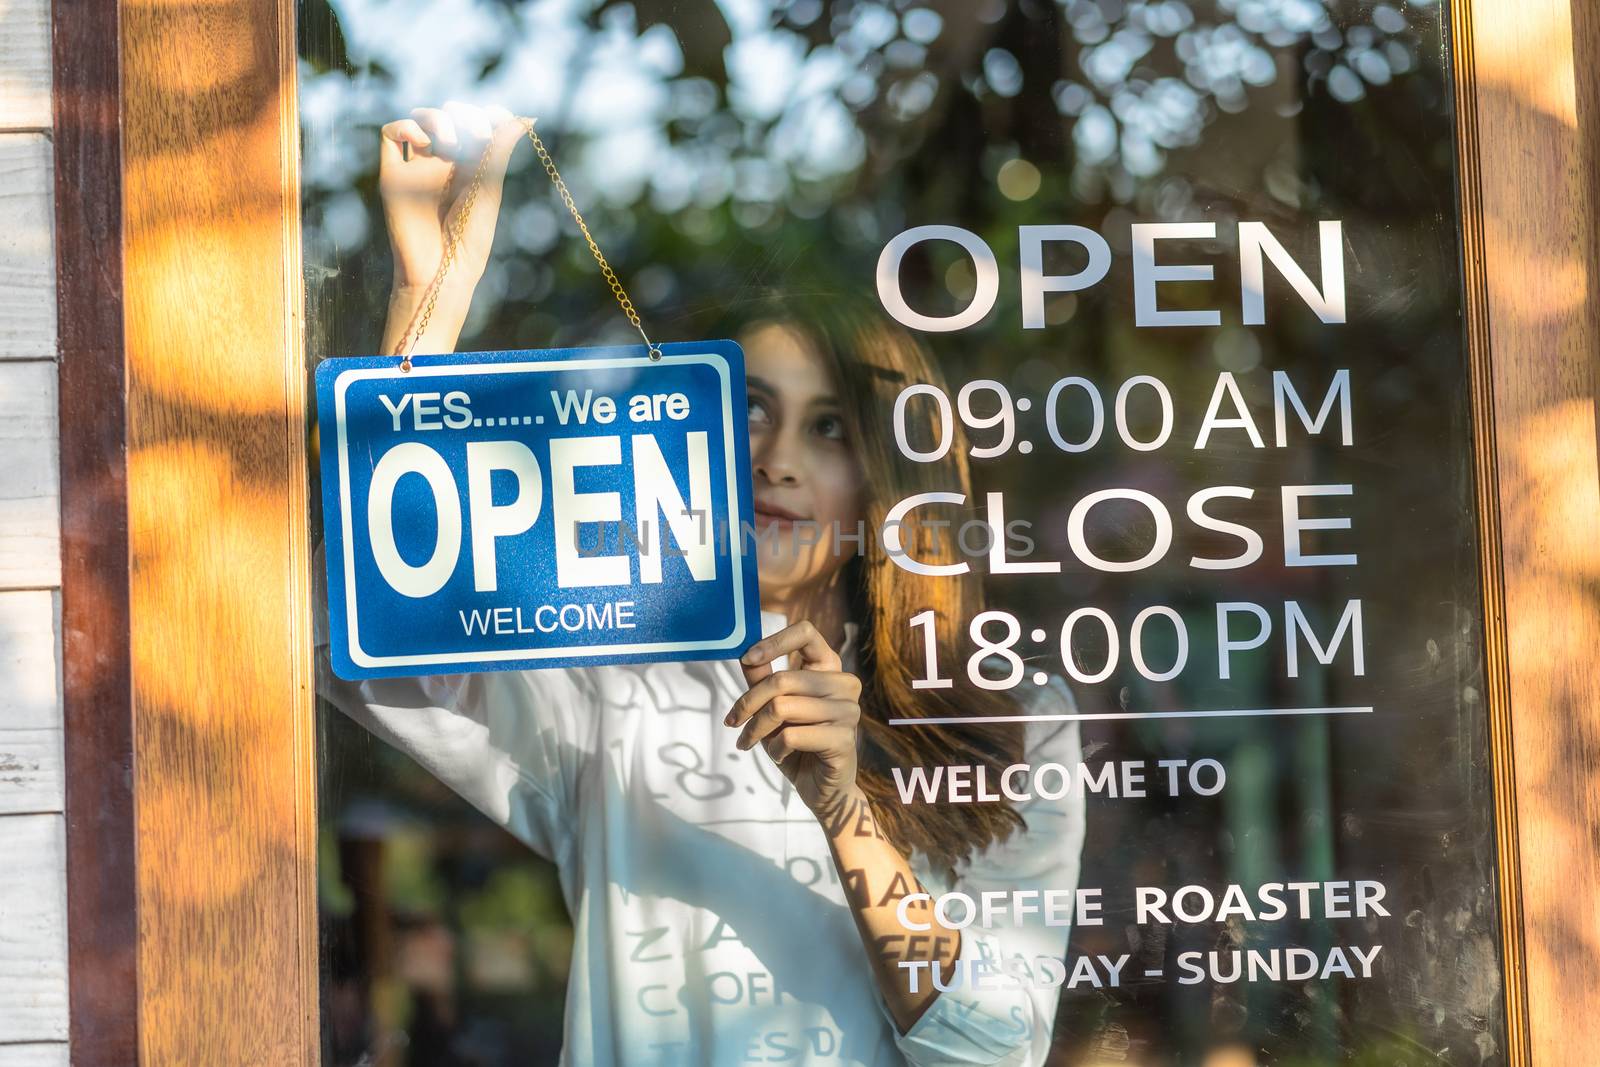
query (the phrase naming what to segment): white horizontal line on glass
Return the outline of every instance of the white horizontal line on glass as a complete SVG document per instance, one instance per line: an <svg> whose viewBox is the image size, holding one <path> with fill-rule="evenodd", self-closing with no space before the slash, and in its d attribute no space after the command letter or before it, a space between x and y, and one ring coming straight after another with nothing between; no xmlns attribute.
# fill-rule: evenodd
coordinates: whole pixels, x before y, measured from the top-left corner
<svg viewBox="0 0 1600 1067"><path fill-rule="evenodd" d="M970 724L1023 723L1033 721L1135 720L1146 719L1221 717L1261 717L1360 714L1373 713L1373 706L1345 706L1341 707L1323 707L1207 710L1060 714L1048 715L980 716L966 717L960 716L889 719L891 726L906 726L944 724Z"/></svg>

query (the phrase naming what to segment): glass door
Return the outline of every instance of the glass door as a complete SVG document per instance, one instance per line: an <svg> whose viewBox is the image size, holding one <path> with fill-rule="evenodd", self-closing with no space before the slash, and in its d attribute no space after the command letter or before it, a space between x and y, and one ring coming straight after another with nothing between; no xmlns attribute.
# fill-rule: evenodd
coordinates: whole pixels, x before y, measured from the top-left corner
<svg viewBox="0 0 1600 1067"><path fill-rule="evenodd" d="M330 1065L585 1062L977 1062L1220 1067L1502 1063L1507 1056L1463 277L1449 28L1440 3L1351 0L1030 0L1026 2L302 0L299 7L307 353L312 364L352 356L512 351L636 343L635 332L519 123L529 118L654 341L733 340L744 350L755 520L764 614L775 629L809 619L855 685L851 772L900 868L856 867L800 783L721 722L750 681L731 662L660 663L344 682L322 661L318 723L323 1060ZM396 551L412 567L428 559L437 518Z"/></svg>

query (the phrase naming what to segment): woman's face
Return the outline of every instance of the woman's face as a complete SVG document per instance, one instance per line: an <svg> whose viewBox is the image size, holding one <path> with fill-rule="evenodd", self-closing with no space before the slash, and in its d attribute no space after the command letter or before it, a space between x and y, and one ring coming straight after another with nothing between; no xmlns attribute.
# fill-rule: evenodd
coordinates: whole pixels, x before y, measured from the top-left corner
<svg viewBox="0 0 1600 1067"><path fill-rule="evenodd" d="M863 478L847 434L836 382L824 357L799 332L779 323L755 327L739 339L746 356L754 496L755 546L764 606L781 607L832 578L845 563L845 552L837 548L836 531L853 537L863 516ZM852 554L859 542L845 542Z"/></svg>

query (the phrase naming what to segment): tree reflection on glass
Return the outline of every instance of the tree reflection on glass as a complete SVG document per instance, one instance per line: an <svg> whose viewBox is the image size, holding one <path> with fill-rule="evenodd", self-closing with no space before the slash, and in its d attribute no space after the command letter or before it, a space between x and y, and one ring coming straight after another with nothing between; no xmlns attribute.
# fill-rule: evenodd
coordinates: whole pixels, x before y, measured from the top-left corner
<svg viewBox="0 0 1600 1067"><path fill-rule="evenodd" d="M1182 204L1186 153L1203 152L1206 130L1221 123L1247 124L1262 110L1291 121L1313 96L1352 105L1438 57L1437 4L1375 5L1358 13L1308 0L1002 2L953 0L927 4L805 1L672 4L662 0L545 3L403 0L307 0L302 9L301 112L308 137L303 178L313 267L332 268L382 239L371 184L376 148L348 136L419 105L455 98L500 105L534 117L613 244L632 237L624 263L681 264L674 247L805 245L821 219L837 241L869 256L902 219L959 207L970 229L1039 194L1076 212L1094 204ZM492 321L496 297L536 303L586 264L576 255L544 263L501 257L480 291L480 326ZM542 259L569 227L545 191L524 182L505 242ZM644 303L675 307L679 268L640 268ZM1297 175L1272 159L1260 182L1284 204L1298 203ZM1420 40L1413 22L1429 28L1434 39ZM526 325L556 327L548 314Z"/></svg>

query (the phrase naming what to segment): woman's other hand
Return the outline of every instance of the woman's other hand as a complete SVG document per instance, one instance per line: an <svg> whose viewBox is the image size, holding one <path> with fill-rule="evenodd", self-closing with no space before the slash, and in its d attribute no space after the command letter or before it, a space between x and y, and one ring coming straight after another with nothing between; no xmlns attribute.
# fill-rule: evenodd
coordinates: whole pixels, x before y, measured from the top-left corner
<svg viewBox="0 0 1600 1067"><path fill-rule="evenodd" d="M379 186L394 262L393 288L383 350L389 352L411 324L442 261L450 229L465 204L467 193L481 160L486 162L482 182L440 293L426 339L418 339L416 352L447 351L453 347L469 308L472 293L487 264L502 198L504 177L512 154L528 125L504 110L449 102L439 108L416 108L409 117L382 126Z"/></svg>
<svg viewBox="0 0 1600 1067"><path fill-rule="evenodd" d="M949 975L961 950L960 932L916 936L900 919L899 906L908 894L921 891L915 872L877 822L872 803L856 783L860 680L841 669L841 661L812 623L801 621L753 645L740 661L751 688L737 700L724 722L741 727L740 749L763 745L820 823L883 998L901 1033L907 1032L940 993L930 982L911 992L902 963L938 963L940 973ZM772 662L787 654L789 669L773 671ZM916 912L921 923L931 923L931 907Z"/></svg>
<svg viewBox="0 0 1600 1067"><path fill-rule="evenodd" d="M856 788L857 746L861 685L856 675L843 671L839 657L810 622L801 621L753 645L740 660L749 688L735 703L724 722L729 727L743 727L737 746L747 751L759 743L782 770L809 809L825 822L860 799ZM788 669L773 671L772 662L787 655Z"/></svg>

